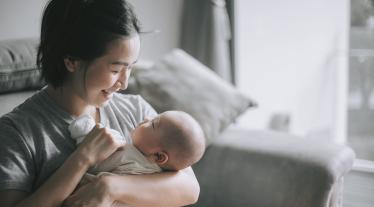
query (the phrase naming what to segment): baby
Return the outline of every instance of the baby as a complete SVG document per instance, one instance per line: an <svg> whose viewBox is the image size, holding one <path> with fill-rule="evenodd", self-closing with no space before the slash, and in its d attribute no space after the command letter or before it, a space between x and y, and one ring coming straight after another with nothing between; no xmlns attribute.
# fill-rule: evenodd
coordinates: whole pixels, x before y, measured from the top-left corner
<svg viewBox="0 0 374 207"><path fill-rule="evenodd" d="M117 151L108 158L90 169L89 172L98 175L105 173L124 174L139 174L160 172L164 170L181 170L197 162L203 155L205 148L205 141L204 134L199 124L193 117L186 113L181 111L167 111L150 120L146 120L141 123L132 131L131 135L132 143L126 143L123 149ZM80 143L84 138L95 126L95 122L89 115L80 117L72 122L69 127L69 130L73 139ZM125 138L117 131L109 129L111 134L118 140L124 142Z"/></svg>

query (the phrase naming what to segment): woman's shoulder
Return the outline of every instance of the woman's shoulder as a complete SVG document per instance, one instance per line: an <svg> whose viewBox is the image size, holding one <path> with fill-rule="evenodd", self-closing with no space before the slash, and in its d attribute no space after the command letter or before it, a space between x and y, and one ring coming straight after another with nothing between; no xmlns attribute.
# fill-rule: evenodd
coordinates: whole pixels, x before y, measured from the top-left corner
<svg viewBox="0 0 374 207"><path fill-rule="evenodd" d="M2 116L1 119L11 119L9 120L18 119L24 120L27 118L31 118L35 117L36 114L37 116L38 109L42 107L40 101L40 99L42 95L41 91L37 91L23 102L20 104L16 106L9 112ZM29 115L32 114L34 115Z"/></svg>
<svg viewBox="0 0 374 207"><path fill-rule="evenodd" d="M35 99L34 97L37 96L38 92L36 92L36 93L24 100L23 102L18 105L16 105L13 109L2 116L0 118L1 124L4 122L10 122L10 120L12 120L20 118L26 118L25 115L28 112L33 112L34 110L32 109L34 105ZM25 119L20 119L23 120Z"/></svg>
<svg viewBox="0 0 374 207"><path fill-rule="evenodd" d="M22 110L24 105L23 103L15 108L10 112L0 117L0 131L3 133L0 133L0 138L1 142L9 144L8 142L18 142L25 139L25 135L26 135L30 133L30 127L28 127L34 123L35 123L26 111Z"/></svg>
<svg viewBox="0 0 374 207"><path fill-rule="evenodd" d="M11 111L0 117L0 127L9 127L21 132L27 132L31 130L35 130L35 127L40 128L43 124L47 122L47 120L56 116L56 112L53 115L50 104L46 102L46 98L43 90L40 91L38 91L30 97L28 98L22 103L17 106Z"/></svg>

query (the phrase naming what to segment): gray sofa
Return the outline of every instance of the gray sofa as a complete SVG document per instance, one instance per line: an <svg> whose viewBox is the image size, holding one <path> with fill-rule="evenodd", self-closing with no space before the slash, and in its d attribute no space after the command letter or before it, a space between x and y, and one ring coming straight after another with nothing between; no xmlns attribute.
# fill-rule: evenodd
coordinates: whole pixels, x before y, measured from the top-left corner
<svg viewBox="0 0 374 207"><path fill-rule="evenodd" d="M342 206L342 194L344 177L351 168L354 160L354 153L349 147L324 140L313 140L273 131L262 131L239 128L229 124L226 127L221 127L216 137L211 137L209 146L202 160L193 166L201 187L201 193L198 203L192 206L213 207L245 206L258 207L337 207ZM0 115L9 111L28 97L38 88L44 84L38 79L39 75L34 69L31 73L30 68L35 68L34 58L36 53L31 48L35 47L35 42L30 40L20 40L16 41L0 41ZM8 45L15 45L18 50Z"/></svg>

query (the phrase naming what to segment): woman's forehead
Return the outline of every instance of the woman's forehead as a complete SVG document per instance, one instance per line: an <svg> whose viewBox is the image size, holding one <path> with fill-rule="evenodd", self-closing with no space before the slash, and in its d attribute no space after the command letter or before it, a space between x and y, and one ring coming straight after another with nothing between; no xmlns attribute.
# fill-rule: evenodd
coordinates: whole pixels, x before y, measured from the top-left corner
<svg viewBox="0 0 374 207"><path fill-rule="evenodd" d="M132 36L134 37L120 38L115 40L108 44L105 56L113 61L116 61L125 62L129 64L133 64L138 58L140 50L140 41L138 36Z"/></svg>

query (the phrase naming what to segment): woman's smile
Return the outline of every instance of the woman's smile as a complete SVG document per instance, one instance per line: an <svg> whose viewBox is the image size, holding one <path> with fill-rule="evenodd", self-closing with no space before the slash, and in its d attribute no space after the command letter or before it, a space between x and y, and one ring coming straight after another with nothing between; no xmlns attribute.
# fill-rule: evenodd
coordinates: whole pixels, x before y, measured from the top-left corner
<svg viewBox="0 0 374 207"><path fill-rule="evenodd" d="M113 94L113 92L109 92L105 90L103 90L102 93L105 99L108 100L112 98Z"/></svg>
<svg viewBox="0 0 374 207"><path fill-rule="evenodd" d="M102 90L103 96L104 94L105 99L107 99L107 100L112 98L113 94L114 93L120 90L121 88L121 86L122 84L118 82L115 84L113 85L115 86L110 87L112 88Z"/></svg>

